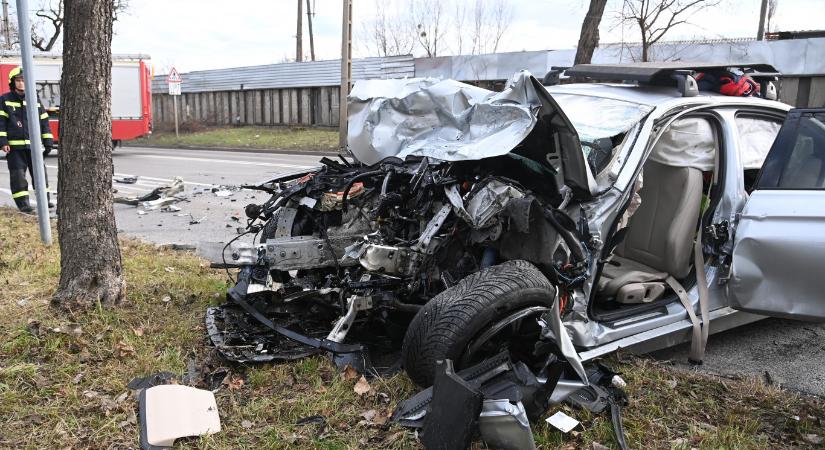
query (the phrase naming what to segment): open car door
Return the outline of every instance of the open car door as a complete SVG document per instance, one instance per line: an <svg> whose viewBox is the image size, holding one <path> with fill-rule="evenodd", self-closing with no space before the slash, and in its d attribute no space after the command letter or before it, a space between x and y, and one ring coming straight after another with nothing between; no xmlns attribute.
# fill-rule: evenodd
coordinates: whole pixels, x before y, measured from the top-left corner
<svg viewBox="0 0 825 450"><path fill-rule="evenodd" d="M790 111L764 163L754 190L743 211L736 231L728 293L732 308L764 315L808 320L825 321L825 108L819 109L795 109Z"/></svg>

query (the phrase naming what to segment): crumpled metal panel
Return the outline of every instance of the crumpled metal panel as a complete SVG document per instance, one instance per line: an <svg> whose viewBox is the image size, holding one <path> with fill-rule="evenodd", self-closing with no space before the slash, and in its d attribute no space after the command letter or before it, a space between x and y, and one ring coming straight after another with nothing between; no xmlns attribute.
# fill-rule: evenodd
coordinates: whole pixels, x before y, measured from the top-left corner
<svg viewBox="0 0 825 450"><path fill-rule="evenodd" d="M349 100L348 145L354 156L366 164L373 164L387 157L425 156L447 161L475 160L507 154L526 137L536 124L536 111L542 106L530 73L523 71L514 76L504 91L497 93L452 80L417 79L399 80L370 80L356 83Z"/></svg>
<svg viewBox="0 0 825 450"><path fill-rule="evenodd" d="M825 220L825 191L757 190L751 196L742 214L736 233L728 293L732 307L760 314L798 319L825 321L825 302L822 298L825 287L825 278L822 269L825 265Z"/></svg>
<svg viewBox="0 0 825 450"><path fill-rule="evenodd" d="M492 179L465 203L458 191L458 187L454 184L445 188L445 192L457 215L474 228L478 229L486 227L491 224L493 219L506 208L511 200L524 198L524 194L518 189L499 180Z"/></svg>

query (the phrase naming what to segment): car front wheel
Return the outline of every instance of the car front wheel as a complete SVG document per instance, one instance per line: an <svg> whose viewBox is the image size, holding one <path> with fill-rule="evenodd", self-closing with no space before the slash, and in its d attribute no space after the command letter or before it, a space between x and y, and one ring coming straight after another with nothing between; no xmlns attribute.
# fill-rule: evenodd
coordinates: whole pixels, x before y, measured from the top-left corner
<svg viewBox="0 0 825 450"><path fill-rule="evenodd" d="M402 347L402 356L405 370L414 382L424 388L433 384L436 361L448 358L453 360L457 369L471 366L508 349L513 358L530 363L541 328L536 319L551 308L555 295L555 288L535 266L525 261L509 261L502 264L486 268L465 278L455 285L439 294L422 307L409 325Z"/></svg>

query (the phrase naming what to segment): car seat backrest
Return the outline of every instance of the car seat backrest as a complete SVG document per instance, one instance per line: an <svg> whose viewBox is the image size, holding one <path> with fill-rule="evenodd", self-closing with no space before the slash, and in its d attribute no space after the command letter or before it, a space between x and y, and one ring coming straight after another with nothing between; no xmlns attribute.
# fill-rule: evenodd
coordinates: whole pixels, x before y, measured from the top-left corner
<svg viewBox="0 0 825 450"><path fill-rule="evenodd" d="M702 193L702 175L699 169L688 167L671 167L648 159L643 169L643 186L639 193L641 198L641 205L629 221L627 234L615 253L621 256L641 263L679 278L685 277L690 271L691 254L698 223Z"/></svg>

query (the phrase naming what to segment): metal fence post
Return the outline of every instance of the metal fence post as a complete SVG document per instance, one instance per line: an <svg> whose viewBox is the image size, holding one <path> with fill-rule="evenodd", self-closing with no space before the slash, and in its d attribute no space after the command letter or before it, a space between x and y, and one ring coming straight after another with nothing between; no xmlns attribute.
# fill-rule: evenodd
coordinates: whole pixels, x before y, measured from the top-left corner
<svg viewBox="0 0 825 450"><path fill-rule="evenodd" d="M31 31L28 14L29 9L27 0L17 0L18 27L25 87L26 108L31 152L36 193L38 221L42 240L47 246L53 244L49 219L48 200L45 178L45 168L43 158L43 150L42 146L35 73L32 54Z"/></svg>

